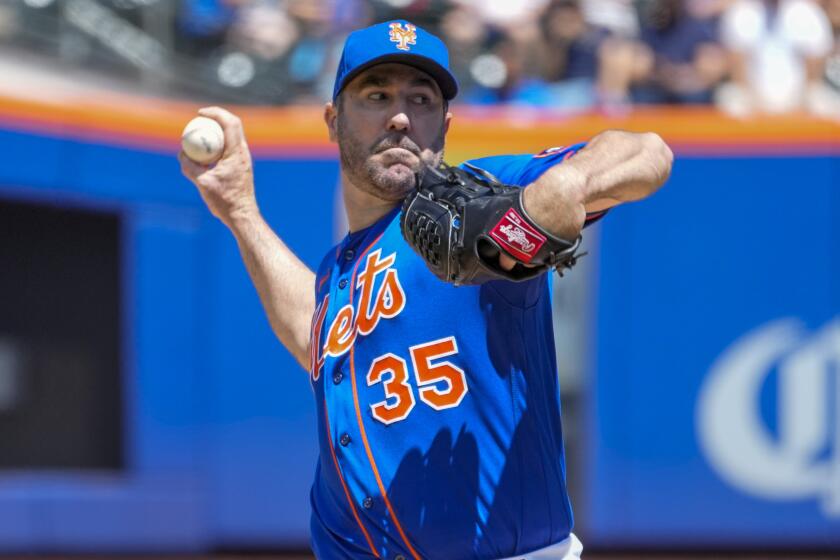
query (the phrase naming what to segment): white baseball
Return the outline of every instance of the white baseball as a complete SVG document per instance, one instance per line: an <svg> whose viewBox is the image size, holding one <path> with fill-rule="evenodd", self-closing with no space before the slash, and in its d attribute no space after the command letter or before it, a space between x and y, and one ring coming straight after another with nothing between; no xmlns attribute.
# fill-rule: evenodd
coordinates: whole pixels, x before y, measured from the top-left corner
<svg viewBox="0 0 840 560"><path fill-rule="evenodd" d="M185 154L192 160L200 164L205 165L212 163L222 155L224 148L224 133L218 122L208 117L198 116L190 121L186 126L182 134L182 148Z"/></svg>

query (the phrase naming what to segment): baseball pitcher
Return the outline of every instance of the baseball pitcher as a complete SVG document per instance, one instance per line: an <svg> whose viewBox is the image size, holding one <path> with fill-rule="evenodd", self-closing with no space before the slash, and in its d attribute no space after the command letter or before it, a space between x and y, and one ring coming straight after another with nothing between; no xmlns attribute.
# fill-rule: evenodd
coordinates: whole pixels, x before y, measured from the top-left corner
<svg viewBox="0 0 840 560"><path fill-rule="evenodd" d="M356 31L346 39L332 98L323 111L327 132L340 151L341 187L350 231L313 272L298 260L263 220L255 198L250 154L239 118L220 108L201 109L200 114L218 121L225 133L225 151L216 166L206 168L180 154L183 173L195 184L208 207L233 233L276 335L309 373L315 399L320 455L311 492L311 540L316 557L323 559L578 559L583 547L572 533L573 519L565 484L565 467L550 299L550 274L574 265L582 228L603 216L609 207L650 196L669 176L673 155L657 134L606 131L581 144L547 149L539 154L485 157L450 168L442 159L452 115L448 108L459 87L449 69L447 48L437 37L406 21L392 21Z"/></svg>

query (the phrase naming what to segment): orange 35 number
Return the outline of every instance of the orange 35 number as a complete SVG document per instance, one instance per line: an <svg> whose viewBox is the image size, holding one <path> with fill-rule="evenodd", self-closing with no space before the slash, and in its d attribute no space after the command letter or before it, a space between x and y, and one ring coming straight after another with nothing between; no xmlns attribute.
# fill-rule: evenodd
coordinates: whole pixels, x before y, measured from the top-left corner
<svg viewBox="0 0 840 560"><path fill-rule="evenodd" d="M458 406L468 391L468 388L464 371L448 361L437 361L443 358L456 354L458 350L455 338L451 336L446 338L410 347L409 351L417 385L420 400L436 410L442 410ZM372 416L381 422L389 424L406 419L416 403L413 389L408 380L407 361L391 353L375 358L365 378L369 387L382 381L386 399L371 405Z"/></svg>

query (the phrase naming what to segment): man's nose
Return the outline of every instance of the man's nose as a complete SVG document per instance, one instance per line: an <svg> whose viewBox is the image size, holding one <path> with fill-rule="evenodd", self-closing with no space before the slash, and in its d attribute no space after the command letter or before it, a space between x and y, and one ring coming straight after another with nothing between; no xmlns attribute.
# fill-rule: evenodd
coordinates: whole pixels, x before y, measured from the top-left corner
<svg viewBox="0 0 840 560"><path fill-rule="evenodd" d="M406 132L410 130L410 120L408 116L405 111L398 111L389 119L388 124L388 131L399 131Z"/></svg>

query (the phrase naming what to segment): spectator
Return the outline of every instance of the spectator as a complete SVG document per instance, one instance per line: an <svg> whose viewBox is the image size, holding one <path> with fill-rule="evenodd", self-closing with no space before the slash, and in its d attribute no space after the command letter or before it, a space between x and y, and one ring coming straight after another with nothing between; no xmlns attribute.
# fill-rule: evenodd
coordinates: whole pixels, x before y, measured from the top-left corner
<svg viewBox="0 0 840 560"><path fill-rule="evenodd" d="M824 8L832 29L833 43L833 50L827 59L825 66L825 79L836 94L840 93L840 0L824 0ZM836 113L840 116L840 108Z"/></svg>
<svg viewBox="0 0 840 560"><path fill-rule="evenodd" d="M247 2L240 0L241 5L234 25L230 30L228 39L229 43L243 51L256 56L263 61L272 62L277 60L286 55L300 37L300 31L298 25L289 14L283 3L277 0Z"/></svg>
<svg viewBox="0 0 840 560"><path fill-rule="evenodd" d="M609 34L606 30L589 25L585 20L579 4L576 0L553 0L542 15L541 19L544 50L539 57L543 64L543 77L551 84L552 104L556 107L571 109L585 109L594 105L597 98L597 85L599 69L599 50Z"/></svg>
<svg viewBox="0 0 840 560"><path fill-rule="evenodd" d="M325 97L322 83L327 76L328 70L333 70L332 59L333 34L334 21L333 17L335 0L287 0L287 9L291 17L296 21L302 37L291 48L287 67L289 84L293 89L294 102L320 103Z"/></svg>
<svg viewBox="0 0 840 560"><path fill-rule="evenodd" d="M688 13L680 0L649 0L641 6L641 40L653 62L645 79L634 88L634 100L639 103L684 104L711 103L714 87L726 76L727 68L725 51L716 42L713 29L707 22L700 21Z"/></svg>
<svg viewBox="0 0 840 560"><path fill-rule="evenodd" d="M226 34L236 18L237 11L239 7L237 3L223 0L182 0L175 23L178 31L177 37L179 50L194 56L200 56L207 52L221 47L224 43Z"/></svg>
<svg viewBox="0 0 840 560"><path fill-rule="evenodd" d="M724 110L737 115L747 115L754 112L780 113L803 109L822 114L832 111L830 97L826 98L826 87L822 79L826 58L831 51L833 40L829 22L825 14L813 0L736 0L723 15L721 23L721 38L730 52L733 65L732 82L719 92L718 101Z"/></svg>
<svg viewBox="0 0 840 560"><path fill-rule="evenodd" d="M609 31L612 36L628 39L635 39L639 32L639 24L633 0L581 0L581 6L585 19L589 24Z"/></svg>
<svg viewBox="0 0 840 560"><path fill-rule="evenodd" d="M544 49L539 58L544 62L543 75L550 84L553 106L568 109L585 109L599 104L610 109L627 105L629 85L643 70L639 70L640 53L635 44L621 37L612 35L607 29L591 25L586 20L581 4L576 0L552 0L541 17Z"/></svg>
<svg viewBox="0 0 840 560"><path fill-rule="evenodd" d="M372 12L373 20L378 22L396 19L405 19L424 28L433 28L437 26L443 13L450 3L448 0L365 0Z"/></svg>
<svg viewBox="0 0 840 560"><path fill-rule="evenodd" d="M472 7L476 13L482 14L481 16L488 25L499 28L513 28L530 25L533 21L536 14L547 4L548 0L510 0L498 1L476 0L452 0L453 4Z"/></svg>
<svg viewBox="0 0 840 560"><path fill-rule="evenodd" d="M712 24L716 29L721 15L731 4L731 0L685 0L684 9L693 17L699 20Z"/></svg>
<svg viewBox="0 0 840 560"><path fill-rule="evenodd" d="M336 38L337 48L339 52L338 58L340 58L340 52L345 38L343 34L347 33L360 27L365 27L369 25L373 22L373 9L369 1L365 0L332 0L331 16L333 29L342 34L342 36Z"/></svg>
<svg viewBox="0 0 840 560"><path fill-rule="evenodd" d="M477 11L472 6L455 4L446 11L442 18L440 26L440 36L448 46L450 51L450 66L459 80L459 84L463 91L471 91L477 84L470 72L471 64L482 54L490 36L490 31Z"/></svg>
<svg viewBox="0 0 840 560"><path fill-rule="evenodd" d="M329 44L319 77L314 85L313 92L309 99L303 99L321 104L332 97L334 81L344 42L348 33L355 29L367 27L374 23L374 10L369 0L329 0L331 8L327 15L330 17L329 34Z"/></svg>
<svg viewBox="0 0 840 560"><path fill-rule="evenodd" d="M522 43L502 33L488 52L476 58L471 65L470 71L472 78L478 85L463 96L465 103L480 105L511 104L515 105L550 106L552 99L544 81L528 75L525 71L527 57L525 47Z"/></svg>

